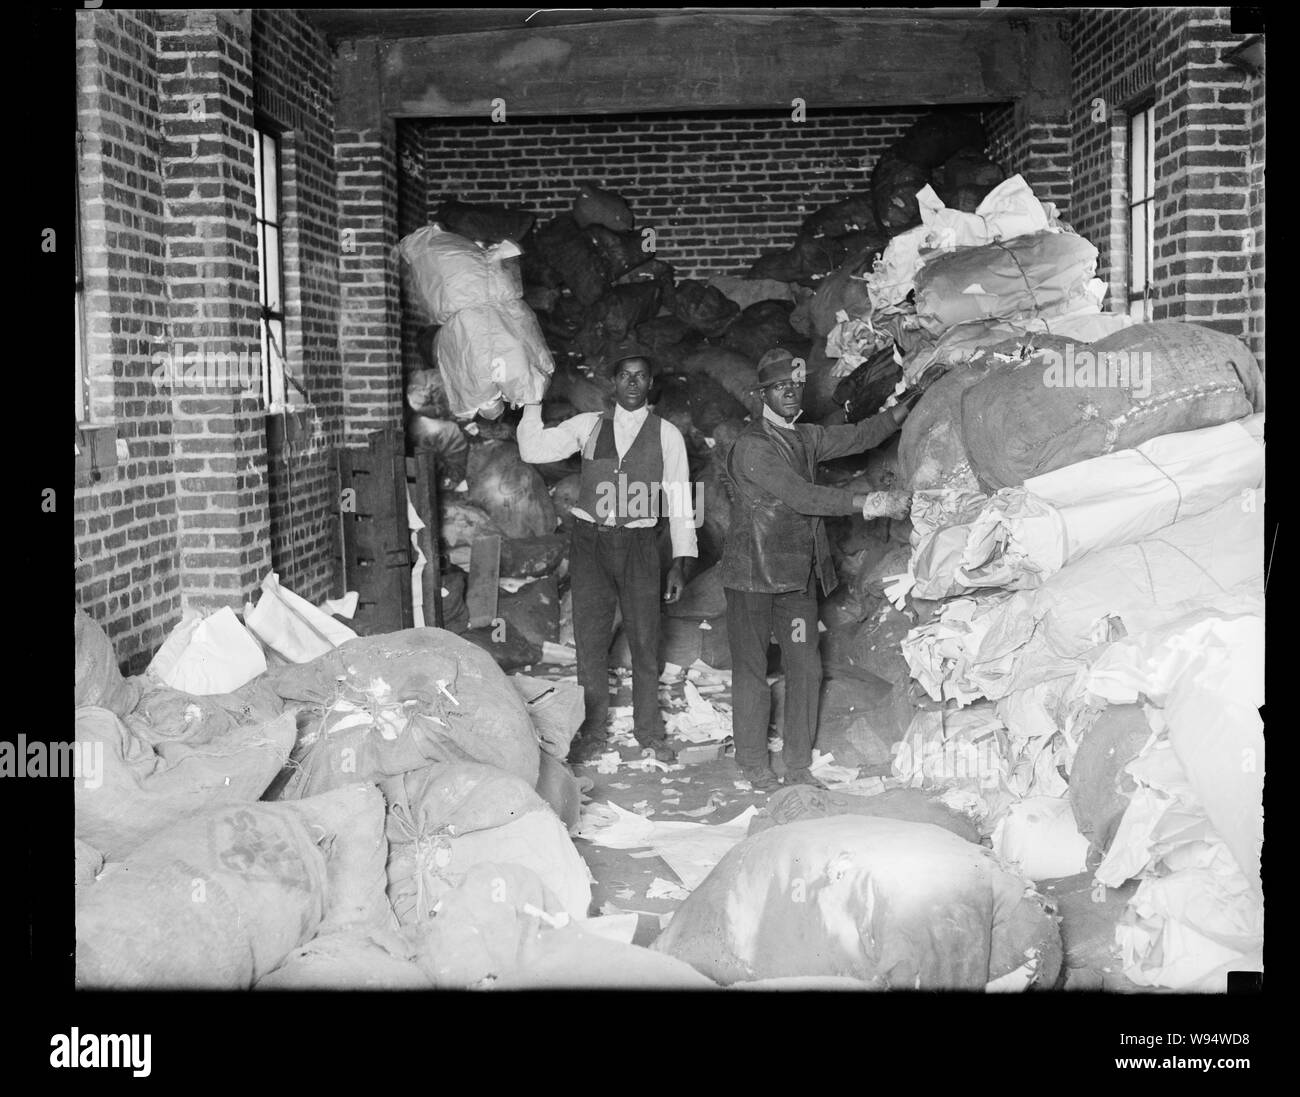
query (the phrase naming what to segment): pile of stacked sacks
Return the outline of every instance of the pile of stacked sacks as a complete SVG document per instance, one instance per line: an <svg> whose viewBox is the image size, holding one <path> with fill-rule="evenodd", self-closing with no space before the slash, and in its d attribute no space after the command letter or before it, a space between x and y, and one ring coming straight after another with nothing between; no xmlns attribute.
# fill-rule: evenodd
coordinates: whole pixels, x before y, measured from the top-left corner
<svg viewBox="0 0 1300 1097"><path fill-rule="evenodd" d="M1123 984L1221 990L1227 970L1259 967L1262 942L1261 845L1263 557L1263 385L1256 361L1240 341L1197 325L1169 322L1127 325L1092 343L1039 315L972 321L972 327L1011 326L1019 332L943 363L951 370L927 390L901 434L899 471L914 490L909 566L887 582L887 595L918 622L902 639L902 656L925 697L892 761L893 774L913 787L945 791L945 801L970 811L997 850L1036 881L1072 878L1071 888L1102 904L1117 887L1105 946L1076 963L1122 972ZM941 328L917 360L965 343ZM916 293L918 314L945 315L946 303ZM1112 319L1081 313L1084 330Z"/></svg>
<svg viewBox="0 0 1300 1097"><path fill-rule="evenodd" d="M924 789L971 816L1004 859L1044 886L1064 913L1069 986L1223 988L1226 970L1259 967L1263 926L1258 861L1262 831L1262 571L1263 383L1255 360L1241 341L1189 323L1144 323L1100 311L1106 286L1095 278L1096 253L1015 175L988 189L974 210L948 208L929 185L915 191L916 225L894 235L875 263L847 264L822 282L810 304L849 421L874 413L910 387L924 390L893 452L878 453L872 486L912 490L911 522L897 524L892 548L872 538L860 564L864 530L835 529L842 588L822 610L827 677L818 745L840 761L891 777L884 786Z"/></svg>
<svg viewBox="0 0 1300 1097"><path fill-rule="evenodd" d="M420 629L350 640L307 662L289 663L267 648L261 674L227 674L235 660L186 658L220 631L219 653L251 641L227 610L194 628L184 651L136 678L122 678L106 634L81 612L76 621L76 742L87 759L75 791L77 983L84 987L285 988L385 988L565 985L710 985L688 967L631 945L631 928L589 918L590 876L568 833L577 822L580 790L562 760L581 715L581 693L560 684L507 676L483 650L441 629Z"/></svg>
<svg viewBox="0 0 1300 1097"><path fill-rule="evenodd" d="M653 255L653 238L637 231L632 213L622 198L589 184L580 188L571 211L539 227L530 212L449 201L438 209L436 223L402 239L405 300L431 323L420 334L426 366L406 377L408 443L438 453L441 482L441 538L448 555L443 587L444 626L490 649L507 670L530 666L547 656L547 644L572 644L564 546L578 489L577 458L532 467L521 462L513 436L515 416L504 407L541 400L546 424L612 406L611 368L620 356L646 353L655 365L654 408L684 433L702 519L700 574L666 629L663 658L684 667L701 658L714 667L729 667L720 597L710 574L723 549L731 513L720 458L758 406L753 390L758 357L777 344L807 357L813 342L790 325L796 287L770 279L675 280L673 268ZM463 597L472 542L491 533L503 537L502 590L497 614L506 621L508 642L469 627ZM825 231L827 210L810 217ZM624 655L625 640L615 639L615 656ZM815 417L835 411L825 399Z"/></svg>
<svg viewBox="0 0 1300 1097"><path fill-rule="evenodd" d="M709 566L720 558L730 518L722 461L728 445L758 407L753 391L758 358L771 347L782 346L809 363L804 419L834 423L871 414L893 390L900 374L888 335L874 336L867 354L886 348L871 382L857 376L848 395L844 373L863 360L864 341L826 342L840 309L865 294L860 276L921 213L907 180L934 184L952 204L967 209L1004 176L984 155L985 131L971 116L938 112L919 121L878 163L869 188L811 212L790 249L761 258L745 276L681 281L624 199L589 182L578 187L571 210L542 223L528 210L447 200L435 212L435 223L403 239L404 302L425 324L419 340L425 366L406 377L408 442L438 452L443 484L443 539L451 557L444 598L446 626L462 633L464 570L473 538L495 532L506 538L545 538L566 527L576 493L576 460L529 468L518 461L508 405L541 398L546 424L612 406L612 365L624 355L648 354L657 369L651 399L658 413L683 431L702 515L699 587L666 631L664 658L683 666L699 658L719 668L729 664ZM563 561L502 572L512 587L555 577L557 589L507 590L501 612L517 642L492 647L511 669L537 662L541 643L570 641ZM845 535L856 546L841 555L849 572L870 571L865 558L892 544L888 528L881 524ZM866 476L873 484L892 475L878 459L870 470L849 459L832 472L842 482ZM905 525L893 525L893 546L907 539Z"/></svg>
<svg viewBox="0 0 1300 1097"><path fill-rule="evenodd" d="M590 875L569 838L577 821L577 795L564 799L562 756L581 714L581 694L566 698L549 683L506 676L481 649L440 629L421 629L347 640L304 662L285 661L283 635L260 652L265 669L248 679L255 662L239 650L258 642L225 610L181 634L167 658L139 678L122 678L106 635L82 613L76 621L76 743L97 764L83 767L75 788L77 984L86 988L361 989L770 986L1022 988L1053 983L1062 959L1059 932L1046 903L1019 874L977 843L970 823L920 793L881 796L863 808L798 787L752 822L750 835L724 857L651 949L633 946L635 915L591 916ZM774 899L768 882L826 860L834 888L812 903L803 888L820 886L822 873ZM845 916L862 925L872 947L857 947L841 933ZM949 913L938 933L932 925L938 907Z"/></svg>

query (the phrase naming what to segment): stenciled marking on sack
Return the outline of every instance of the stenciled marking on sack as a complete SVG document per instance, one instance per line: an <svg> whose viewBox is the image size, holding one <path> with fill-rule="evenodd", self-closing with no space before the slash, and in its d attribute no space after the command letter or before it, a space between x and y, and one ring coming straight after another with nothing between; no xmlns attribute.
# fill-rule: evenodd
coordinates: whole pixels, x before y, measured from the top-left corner
<svg viewBox="0 0 1300 1097"><path fill-rule="evenodd" d="M223 868L250 881L269 881L287 887L308 891L312 890L308 867L292 840L287 823L267 814L256 815L249 810L240 810L219 818L213 828L213 842L216 858Z"/></svg>

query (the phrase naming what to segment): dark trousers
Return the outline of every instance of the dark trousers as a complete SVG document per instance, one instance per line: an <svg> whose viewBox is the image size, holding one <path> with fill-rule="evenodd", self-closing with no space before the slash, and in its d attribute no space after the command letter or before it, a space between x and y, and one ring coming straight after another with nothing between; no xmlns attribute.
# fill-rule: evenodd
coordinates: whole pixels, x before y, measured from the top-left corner
<svg viewBox="0 0 1300 1097"><path fill-rule="evenodd" d="M767 737L771 711L771 692L767 682L767 650L773 634L781 648L785 682L785 710L783 735L783 759L788 770L809 767L817 726L822 669L819 646L816 576L812 576L806 590L779 594L752 593L726 588L727 626L732 661L733 733L738 765L763 767L768 764Z"/></svg>
<svg viewBox="0 0 1300 1097"><path fill-rule="evenodd" d="M634 735L640 743L658 742L664 736L658 700L661 568L655 527L600 530L592 523L574 520L569 567L578 676L586 704L582 734L603 736L609 705L608 667L616 603L620 606L633 663Z"/></svg>

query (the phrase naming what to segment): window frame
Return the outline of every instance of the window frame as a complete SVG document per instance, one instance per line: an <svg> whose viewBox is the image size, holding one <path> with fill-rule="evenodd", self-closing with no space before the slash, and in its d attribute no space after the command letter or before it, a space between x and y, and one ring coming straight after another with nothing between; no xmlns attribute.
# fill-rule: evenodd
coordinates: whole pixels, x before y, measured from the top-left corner
<svg viewBox="0 0 1300 1097"><path fill-rule="evenodd" d="M1155 139L1155 98L1150 92L1133 102L1126 110L1125 148L1126 152L1125 179L1126 231L1128 250L1126 278L1128 315L1140 322L1151 321L1154 303L1155 217L1156 210ZM1143 265L1143 278L1141 284L1137 284L1139 243ZM1136 192L1136 182L1141 179L1141 197ZM1141 149L1138 148L1137 131L1141 129ZM1140 241L1138 231L1139 211L1142 230Z"/></svg>
<svg viewBox="0 0 1300 1097"><path fill-rule="evenodd" d="M259 271L259 325L262 393L265 409L270 412L282 412L288 409L288 351L286 337L288 327L284 269L283 140L286 129L259 112L255 119L254 169L255 207L254 215ZM274 233L275 242L278 308L273 308L268 285L268 230ZM274 211L271 218L266 217L266 164L265 145L269 140L273 150ZM276 339L273 326L278 326L278 354L272 352Z"/></svg>
<svg viewBox="0 0 1300 1097"><path fill-rule="evenodd" d="M81 166L82 135L79 128L76 132L74 241L75 321L76 425L82 426L91 424L90 378L86 332L85 283L84 257L82 243L82 198L80 172Z"/></svg>
<svg viewBox="0 0 1300 1097"><path fill-rule="evenodd" d="M74 481L78 488L89 487L101 482L108 471L115 469L119 461L117 429L112 412L96 411L92 397L90 344L88 332L83 213L84 204L81 171L85 137L79 126L76 131L75 186L76 204L73 229L75 300L75 346L76 394Z"/></svg>

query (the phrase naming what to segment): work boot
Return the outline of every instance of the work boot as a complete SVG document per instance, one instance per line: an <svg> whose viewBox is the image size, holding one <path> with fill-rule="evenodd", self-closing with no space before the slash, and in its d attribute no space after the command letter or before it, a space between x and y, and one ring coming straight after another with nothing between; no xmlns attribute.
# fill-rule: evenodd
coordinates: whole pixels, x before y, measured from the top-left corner
<svg viewBox="0 0 1300 1097"><path fill-rule="evenodd" d="M784 780L785 786L806 785L818 789L826 790L828 786L811 773L809 768L804 768L787 771Z"/></svg>
<svg viewBox="0 0 1300 1097"><path fill-rule="evenodd" d="M638 741L638 745L643 754L648 750L652 750L655 758L660 761L671 764L676 762L677 756L676 752L668 743L667 738L646 742Z"/></svg>
<svg viewBox="0 0 1300 1097"><path fill-rule="evenodd" d="M755 792L771 792L780 787L780 782L775 773L770 767L762 766L740 766L741 777L748 781Z"/></svg>
<svg viewBox="0 0 1300 1097"><path fill-rule="evenodd" d="M604 737L588 734L580 734L573 739L566 760L572 765L586 765L611 749L610 740Z"/></svg>

